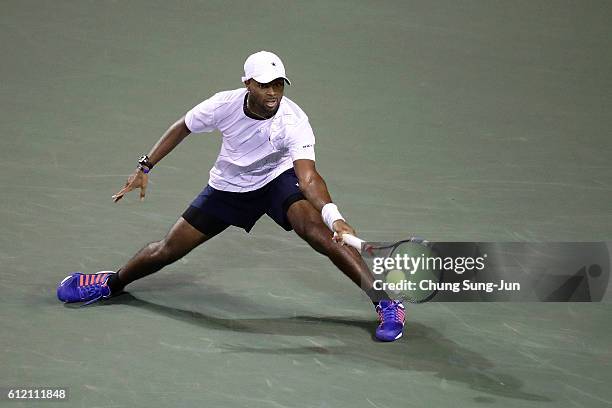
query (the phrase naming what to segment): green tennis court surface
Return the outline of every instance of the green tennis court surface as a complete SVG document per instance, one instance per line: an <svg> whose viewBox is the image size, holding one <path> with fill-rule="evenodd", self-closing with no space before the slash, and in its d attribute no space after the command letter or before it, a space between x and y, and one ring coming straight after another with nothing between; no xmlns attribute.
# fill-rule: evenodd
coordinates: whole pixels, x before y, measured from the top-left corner
<svg viewBox="0 0 612 408"><path fill-rule="evenodd" d="M335 268L296 237L263 218L249 235L232 228L174 265L129 287L130 294L82 309L62 305L55 297L55 286L68 272L115 269L146 243L160 238L206 182L220 145L219 135L192 135L154 170L146 200L140 204L135 193L116 205L111 199L136 163L174 120L215 91L240 87L244 57L263 48L280 54L294 85L285 92L307 112L317 137L317 166L343 213L365 238L392 241L414 234L441 241L611 241L612 232L611 52L610 47L612 8L608 2L315 2L129 1L4 1L0 15L0 171L0 387L68 387L68 402L0 401L0 406L115 407L421 407L480 406L503 407L604 407L612 405L611 303L430 303L409 308L405 338L389 345L371 339L377 321L369 300Z"/></svg>

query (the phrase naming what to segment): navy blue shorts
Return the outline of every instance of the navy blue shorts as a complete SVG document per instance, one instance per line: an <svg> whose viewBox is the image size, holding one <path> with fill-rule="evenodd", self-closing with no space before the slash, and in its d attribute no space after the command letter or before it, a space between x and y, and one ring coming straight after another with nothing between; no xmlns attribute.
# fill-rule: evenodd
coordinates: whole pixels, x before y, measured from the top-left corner
<svg viewBox="0 0 612 408"><path fill-rule="evenodd" d="M287 231L293 230L286 216L289 205L305 198L299 189L297 177L293 168L291 168L281 174L262 188L252 191L239 193L217 190L207 185L204 189L193 201L183 215L184 219L203 233L209 236L215 235L231 225L242 228L249 232L261 216L266 214Z"/></svg>

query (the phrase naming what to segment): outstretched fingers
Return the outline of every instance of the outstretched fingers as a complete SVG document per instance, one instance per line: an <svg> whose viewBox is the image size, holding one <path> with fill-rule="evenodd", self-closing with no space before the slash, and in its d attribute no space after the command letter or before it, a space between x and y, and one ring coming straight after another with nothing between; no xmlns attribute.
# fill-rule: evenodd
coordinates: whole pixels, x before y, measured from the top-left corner
<svg viewBox="0 0 612 408"><path fill-rule="evenodd" d="M129 192L133 190L133 189L132 185L128 182L121 190L114 195L113 194L112 199L116 202L123 198L124 195Z"/></svg>
<svg viewBox="0 0 612 408"><path fill-rule="evenodd" d="M122 189L111 197L116 202L123 198L125 194L130 192L137 188L140 188L140 201L144 200L146 193L148 182L148 176L136 169L135 173L130 176Z"/></svg>

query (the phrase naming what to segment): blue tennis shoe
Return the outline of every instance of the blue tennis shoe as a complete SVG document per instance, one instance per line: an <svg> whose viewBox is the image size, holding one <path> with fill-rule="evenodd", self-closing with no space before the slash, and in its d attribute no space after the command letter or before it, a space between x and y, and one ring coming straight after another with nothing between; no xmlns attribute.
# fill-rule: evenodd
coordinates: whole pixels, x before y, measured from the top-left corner
<svg viewBox="0 0 612 408"><path fill-rule="evenodd" d="M376 330L375 336L378 340L386 342L392 342L402 337L405 320L405 309L401 301L397 300L381 300L376 308L379 318L380 323Z"/></svg>
<svg viewBox="0 0 612 408"><path fill-rule="evenodd" d="M111 297L111 291L107 284L108 278L116 272L108 271L104 271L94 274L85 274L78 272L73 273L62 280L57 288L57 296L59 300L66 303L81 302L88 302L83 305L88 305L102 299Z"/></svg>

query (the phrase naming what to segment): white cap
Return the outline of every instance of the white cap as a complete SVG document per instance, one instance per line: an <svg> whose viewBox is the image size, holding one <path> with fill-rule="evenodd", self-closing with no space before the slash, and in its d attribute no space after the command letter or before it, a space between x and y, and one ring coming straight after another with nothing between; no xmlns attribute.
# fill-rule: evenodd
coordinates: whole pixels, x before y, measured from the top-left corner
<svg viewBox="0 0 612 408"><path fill-rule="evenodd" d="M268 83L278 78L283 78L290 86L291 84L290 80L286 77L284 65L278 56L273 53L266 51L260 51L249 56L246 60L244 66L244 75L242 78L242 82L252 79L260 83Z"/></svg>

